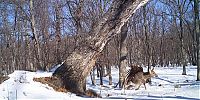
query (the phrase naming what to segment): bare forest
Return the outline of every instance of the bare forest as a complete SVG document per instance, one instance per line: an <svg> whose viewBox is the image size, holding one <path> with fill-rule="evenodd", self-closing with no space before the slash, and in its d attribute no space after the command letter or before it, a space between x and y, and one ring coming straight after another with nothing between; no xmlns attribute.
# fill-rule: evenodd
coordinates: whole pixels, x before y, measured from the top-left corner
<svg viewBox="0 0 200 100"><path fill-rule="evenodd" d="M112 84L111 67L112 66L119 68L119 87L121 87L124 80L126 66L135 65L145 66L152 67L179 66L183 68L182 74L186 76L186 68L188 64L194 65L198 65L197 69L197 80L200 80L199 66L200 64L200 48L199 41L200 37L199 2L198 0L0 0L0 74L8 75L15 70L20 70L35 71L39 70L48 71L55 66L59 64L63 64L55 72L53 76L58 77L63 84L58 86L64 87L75 93L83 93L85 90L85 78L90 74L92 79L94 71L97 67L100 77L109 76L109 84ZM93 84L95 84L95 80L92 80Z"/></svg>

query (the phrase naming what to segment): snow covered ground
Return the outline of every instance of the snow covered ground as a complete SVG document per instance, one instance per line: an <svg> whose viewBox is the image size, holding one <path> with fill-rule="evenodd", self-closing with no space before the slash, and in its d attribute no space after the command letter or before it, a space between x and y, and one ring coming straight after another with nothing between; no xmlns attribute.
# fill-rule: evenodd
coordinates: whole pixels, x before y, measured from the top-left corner
<svg viewBox="0 0 200 100"><path fill-rule="evenodd" d="M87 88L92 89L101 94L103 98L101 99L120 100L118 99L125 100L123 99L138 100L143 100L147 99L156 100L200 100L200 92L199 85L200 87L200 82L196 82L196 67L192 66L188 66L187 69L187 75L181 75L182 73L182 67L169 67L155 68L155 72L157 73L159 77L155 78L152 79L152 83L151 85L147 84L147 90L145 90L143 86L138 90L124 90L126 91L117 88L113 88L113 87L118 81L118 71L117 69L113 67L112 70L113 81L114 85L108 85L108 77L104 78L104 86L100 86L99 84L99 80L98 78L96 82L96 86L91 85L90 75L89 77L88 75L87 82ZM71 93L67 93L57 92L47 85L39 83L40 82L34 82L33 79L35 77L42 77L51 76L53 72L36 72L20 71L18 70L8 76L11 78L7 80L1 84L0 85L0 100L29 100L33 99L48 100L77 100L81 99L86 100L95 100L98 98L87 98L76 96L75 94Z"/></svg>

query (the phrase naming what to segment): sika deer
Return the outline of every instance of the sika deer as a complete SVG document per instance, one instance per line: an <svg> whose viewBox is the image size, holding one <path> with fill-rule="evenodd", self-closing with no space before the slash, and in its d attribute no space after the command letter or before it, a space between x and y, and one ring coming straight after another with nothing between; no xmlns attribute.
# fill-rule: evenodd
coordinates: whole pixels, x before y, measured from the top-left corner
<svg viewBox="0 0 200 100"><path fill-rule="evenodd" d="M126 86L127 85L131 82L132 82L133 79L138 72L143 72L143 68L137 65L131 65L131 67L130 65L131 69L127 71L127 73L123 83L123 88L126 89L127 89Z"/></svg>
<svg viewBox="0 0 200 100"><path fill-rule="evenodd" d="M151 78L152 77L157 77L158 75L154 72L154 68L148 72L143 73L145 72L139 72L136 74L135 75L135 76L132 80L132 81L135 85L135 90L138 90L143 83L144 86L146 91L146 85L145 84L147 79Z"/></svg>
<svg viewBox="0 0 200 100"><path fill-rule="evenodd" d="M125 80L123 84L126 85L130 82L131 82L134 77L135 77L135 73L136 74L139 72L143 72L143 68L136 65L132 65L130 66L131 68L127 73L126 79Z"/></svg>
<svg viewBox="0 0 200 100"><path fill-rule="evenodd" d="M124 89L126 85L132 81L132 78L134 78L135 74L139 72L143 72L143 68L137 65L131 65L130 67L132 68L126 72L126 77L124 79L123 83L123 87ZM113 87L116 88L119 83L119 82Z"/></svg>

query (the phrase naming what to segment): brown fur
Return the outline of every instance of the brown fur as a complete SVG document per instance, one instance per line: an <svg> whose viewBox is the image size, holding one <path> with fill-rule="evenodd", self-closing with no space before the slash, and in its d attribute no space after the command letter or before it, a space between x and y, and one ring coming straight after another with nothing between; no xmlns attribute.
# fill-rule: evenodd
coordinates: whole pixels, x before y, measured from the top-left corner
<svg viewBox="0 0 200 100"><path fill-rule="evenodd" d="M128 74L126 79L125 80L124 85L126 85L134 79L136 73L137 74L139 72L143 72L143 68L136 65L131 65L131 68Z"/></svg>
<svg viewBox="0 0 200 100"><path fill-rule="evenodd" d="M126 84L124 85L128 85L130 81L131 82L135 84L135 90L138 90L143 83L144 86L146 90L146 85L145 84L147 79L151 78L152 77L157 76L157 75L154 71L154 69L150 70L152 71L146 72L140 71L134 74L134 76L132 77L126 78L128 79Z"/></svg>
<svg viewBox="0 0 200 100"><path fill-rule="evenodd" d="M149 79L149 78L157 76L158 75L154 72L153 68L150 72L149 70L149 73L140 72L135 75L135 79L134 77L132 81L136 86L135 85L135 90L138 90L142 84L143 84L146 90L146 85L145 84L147 79Z"/></svg>

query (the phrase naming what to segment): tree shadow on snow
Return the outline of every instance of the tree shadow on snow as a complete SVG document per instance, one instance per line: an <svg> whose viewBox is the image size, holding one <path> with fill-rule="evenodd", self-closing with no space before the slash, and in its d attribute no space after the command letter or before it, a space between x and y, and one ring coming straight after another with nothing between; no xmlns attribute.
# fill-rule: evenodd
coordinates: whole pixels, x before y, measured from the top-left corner
<svg viewBox="0 0 200 100"><path fill-rule="evenodd" d="M142 98L138 97L134 98L133 96L133 98L129 97L131 98L119 97L114 97L104 98L107 99L114 99L117 100L115 99L120 100L129 100L127 99L132 100L156 100L169 99L173 99L180 100L178 99L183 100L181 99L188 100L200 100L200 99L196 98L185 97L181 96L148 96L144 98L140 97Z"/></svg>
<svg viewBox="0 0 200 100"><path fill-rule="evenodd" d="M178 99L176 100L180 99L191 100L200 100L199 98L193 98L180 96L149 96L147 97L155 98L164 99L162 98L169 99ZM136 98L136 100L137 100L137 99Z"/></svg>
<svg viewBox="0 0 200 100"><path fill-rule="evenodd" d="M159 99L147 98L131 98L119 97L110 97L105 99L109 99L122 100L161 100Z"/></svg>
<svg viewBox="0 0 200 100"><path fill-rule="evenodd" d="M155 78L161 80L171 83L175 83L169 80L164 79L159 77Z"/></svg>
<svg viewBox="0 0 200 100"><path fill-rule="evenodd" d="M200 83L200 82L192 80L186 80L184 81L179 83L175 83L180 85L182 86L193 85L199 85ZM167 80L159 77L155 78L163 81L165 81L172 84L176 82L174 82L169 80ZM165 83L165 85L166 85L166 84Z"/></svg>

